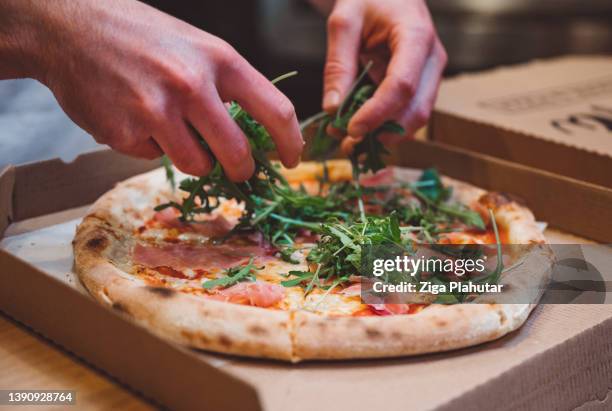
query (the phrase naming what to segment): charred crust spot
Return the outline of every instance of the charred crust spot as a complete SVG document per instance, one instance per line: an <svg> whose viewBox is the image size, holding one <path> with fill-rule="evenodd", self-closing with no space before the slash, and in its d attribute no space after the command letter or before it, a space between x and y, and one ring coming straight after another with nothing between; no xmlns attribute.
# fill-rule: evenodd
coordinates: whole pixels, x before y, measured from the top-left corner
<svg viewBox="0 0 612 411"><path fill-rule="evenodd" d="M226 348L230 348L233 344L232 340L226 335L224 334L220 334L219 337L219 344Z"/></svg>
<svg viewBox="0 0 612 411"><path fill-rule="evenodd" d="M506 194L497 192L490 192L483 194L480 198L478 202L487 208L495 209L500 207L511 202L511 198Z"/></svg>
<svg viewBox="0 0 612 411"><path fill-rule="evenodd" d="M154 294L156 294L162 297L167 298L171 297L177 292L172 289L164 287L157 287L150 286L146 287L148 291Z"/></svg>
<svg viewBox="0 0 612 411"><path fill-rule="evenodd" d="M129 315L130 313L127 307L123 303L119 302L115 302L112 304L112 308L117 311L124 314L128 314Z"/></svg>
<svg viewBox="0 0 612 411"><path fill-rule="evenodd" d="M197 341L198 341L203 345L208 345L210 342L209 338L202 334L190 332L192 331L183 330L180 332L182 337L186 339L192 345L197 346Z"/></svg>
<svg viewBox="0 0 612 411"><path fill-rule="evenodd" d="M325 330L327 327L327 326L326 322L318 322L317 325L321 330Z"/></svg>
<svg viewBox="0 0 612 411"><path fill-rule="evenodd" d="M258 325L253 325L248 328L248 332L249 332L255 335L259 335L259 336L268 334L268 331L264 328Z"/></svg>
<svg viewBox="0 0 612 411"><path fill-rule="evenodd" d="M375 329L370 328L366 328L365 331L367 337L370 338L374 339L382 337L382 333L379 331Z"/></svg>
<svg viewBox="0 0 612 411"><path fill-rule="evenodd" d="M504 325L507 323L508 319L504 311L500 309L498 312L500 323L500 325Z"/></svg>
<svg viewBox="0 0 612 411"><path fill-rule="evenodd" d="M391 333L391 338L394 339L400 339L402 337L401 333L400 333L396 331L395 331Z"/></svg>
<svg viewBox="0 0 612 411"><path fill-rule="evenodd" d="M104 249L108 245L108 241L105 237L101 236L97 236L90 239L86 242L86 247L94 251L100 251Z"/></svg>
<svg viewBox="0 0 612 411"><path fill-rule="evenodd" d="M436 326L441 327L446 327L448 324L448 322L444 320L440 319L435 322Z"/></svg>
<svg viewBox="0 0 612 411"><path fill-rule="evenodd" d="M180 335L181 333L181 336L190 341L193 341L194 339L194 335L192 332L184 330L181 330Z"/></svg>

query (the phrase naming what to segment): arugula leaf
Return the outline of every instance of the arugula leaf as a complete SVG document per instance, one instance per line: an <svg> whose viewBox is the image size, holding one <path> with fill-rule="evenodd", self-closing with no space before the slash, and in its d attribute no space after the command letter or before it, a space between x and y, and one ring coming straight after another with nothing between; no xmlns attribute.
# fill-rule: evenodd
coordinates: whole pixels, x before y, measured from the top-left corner
<svg viewBox="0 0 612 411"><path fill-rule="evenodd" d="M504 269L502 248L500 239L499 232L493 211L490 209L488 209L490 218L493 228L496 242L497 258L497 262L495 270L480 280L476 280L477 282L493 284L498 284L502 273Z"/></svg>
<svg viewBox="0 0 612 411"><path fill-rule="evenodd" d="M285 287L292 287L297 286L302 283L313 278L315 273L308 271L300 271L294 270L296 271L289 271L287 276L295 276L295 278L290 279L283 281L281 281L281 285Z"/></svg>
<svg viewBox="0 0 612 411"><path fill-rule="evenodd" d="M452 193L452 188L448 187L444 187L438 172L435 168L429 168L424 170L419 180L419 192L433 202L438 203L448 200Z"/></svg>
<svg viewBox="0 0 612 411"><path fill-rule="evenodd" d="M176 186L175 176L171 160L169 158L167 155L163 155L161 161L165 171L167 181L169 182L173 191L175 190Z"/></svg>
<svg viewBox="0 0 612 411"><path fill-rule="evenodd" d="M230 268L224 272L225 276L215 279L206 281L202 284L203 288L210 290L216 287L225 288L236 284L242 281L255 281L254 272L256 269L253 264L253 258L251 258L248 264L244 266L237 266Z"/></svg>

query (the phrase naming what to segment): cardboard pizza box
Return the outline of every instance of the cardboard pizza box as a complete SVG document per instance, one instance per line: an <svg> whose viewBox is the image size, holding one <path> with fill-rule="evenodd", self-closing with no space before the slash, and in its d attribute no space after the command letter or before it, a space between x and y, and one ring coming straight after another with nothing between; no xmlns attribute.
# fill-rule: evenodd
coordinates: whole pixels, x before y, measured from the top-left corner
<svg viewBox="0 0 612 411"><path fill-rule="evenodd" d="M294 364L213 354L190 350L164 340L95 302L82 287L72 272L71 240L76 225L90 203L120 180L155 167L157 163L130 159L109 150L84 155L67 164L54 160L5 169L0 175L0 232L5 234L0 243L0 310L31 328L156 404L173 409L250 410L339 410L384 409L388 410L515 409L558 409L596 406L611 407L609 389L612 372L612 305L545 305L538 307L521 329L496 341L465 349L445 353L393 359L325 362L321 361ZM576 204L586 215L602 201L612 198L610 190L496 159L429 142L413 141L396 153L400 163L417 167L436 166L449 175L489 187L509 181L537 181L550 186L564 185L566 193L586 196L586 202ZM548 230L546 234L552 242L589 242L558 231ZM545 220L554 213L537 216Z"/></svg>
<svg viewBox="0 0 612 411"><path fill-rule="evenodd" d="M461 75L442 81L430 128L430 137L434 140L589 182L612 188L612 56L568 56Z"/></svg>

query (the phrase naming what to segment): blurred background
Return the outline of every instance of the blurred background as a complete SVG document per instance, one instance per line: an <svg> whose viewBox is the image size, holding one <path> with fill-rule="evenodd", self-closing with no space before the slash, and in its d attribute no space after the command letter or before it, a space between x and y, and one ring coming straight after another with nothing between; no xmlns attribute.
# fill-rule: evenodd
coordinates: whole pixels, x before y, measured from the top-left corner
<svg viewBox="0 0 612 411"><path fill-rule="evenodd" d="M608 54L612 52L612 0L429 0L428 4L441 38L449 55L449 63L445 75L450 76L459 73L565 54ZM229 42L257 68L270 78L291 70L299 70L299 77L283 83L281 88L294 102L299 117L303 118L320 110L322 75L326 44L325 19L305 0L227 0L223 1L165 0L150 0L145 2L222 38ZM70 160L79 153L98 148L94 141L67 118L46 88L31 80L0 80L0 168L9 163L15 164L55 157Z"/></svg>

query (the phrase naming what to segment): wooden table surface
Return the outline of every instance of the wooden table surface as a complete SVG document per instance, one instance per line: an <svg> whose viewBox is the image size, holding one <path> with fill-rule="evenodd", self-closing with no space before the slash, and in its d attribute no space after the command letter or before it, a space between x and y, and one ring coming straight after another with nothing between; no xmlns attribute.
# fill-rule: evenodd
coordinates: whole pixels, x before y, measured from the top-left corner
<svg viewBox="0 0 612 411"><path fill-rule="evenodd" d="M22 325L0 313L0 389L13 389L20 390L43 389L72 390L76 391L76 406L26 406L12 407L21 410L69 409L79 410L107 410L111 409L137 411L154 409L153 405L103 374L93 369L75 357L59 348ZM10 407L0 405L0 411Z"/></svg>

